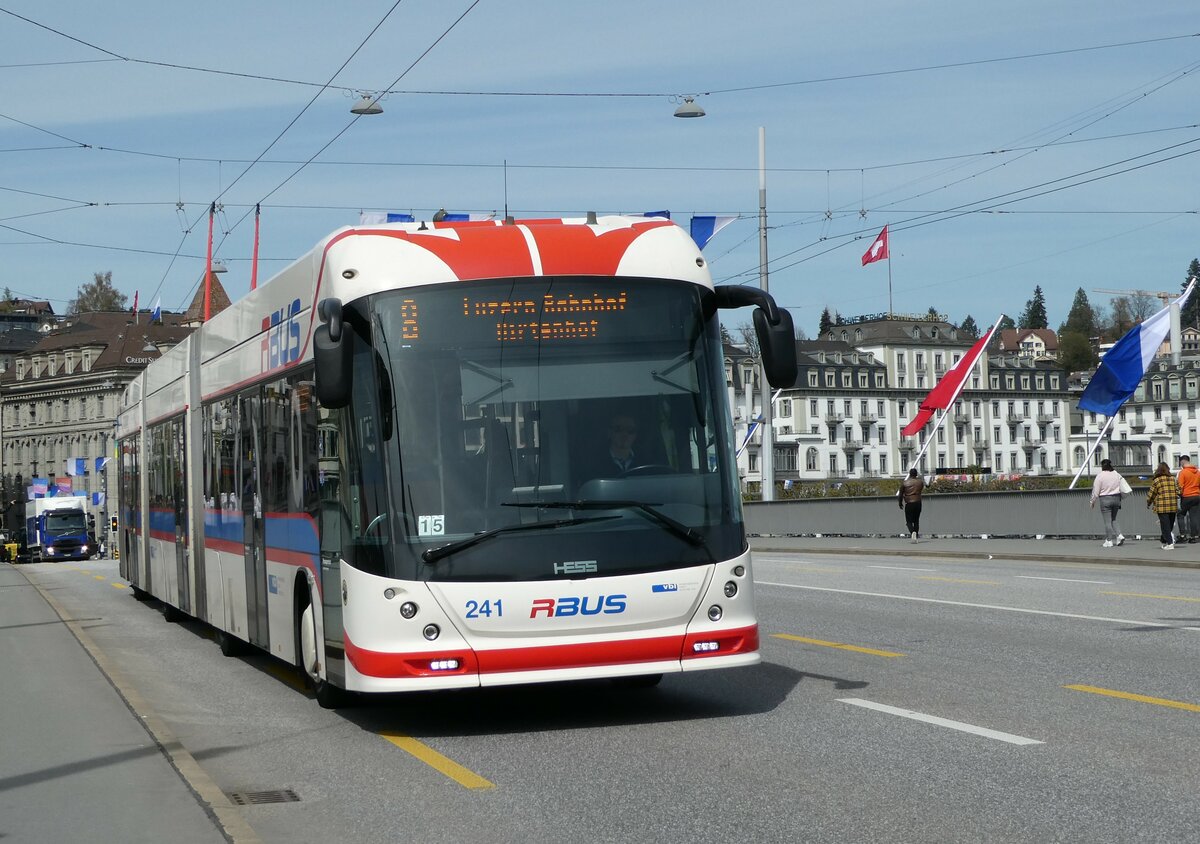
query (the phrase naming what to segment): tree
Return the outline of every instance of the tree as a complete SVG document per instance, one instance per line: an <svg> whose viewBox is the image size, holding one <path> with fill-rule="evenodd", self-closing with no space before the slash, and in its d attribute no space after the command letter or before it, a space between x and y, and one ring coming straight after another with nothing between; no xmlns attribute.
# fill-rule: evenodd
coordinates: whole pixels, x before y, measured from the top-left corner
<svg viewBox="0 0 1200 844"><path fill-rule="evenodd" d="M1109 328L1110 339L1115 340L1126 333L1136 321L1133 315L1133 306L1129 297L1125 296L1114 297L1111 304L1111 315Z"/></svg>
<svg viewBox="0 0 1200 844"><path fill-rule="evenodd" d="M1073 372L1088 370L1096 366L1096 355L1087 335L1076 331L1066 331L1059 335L1059 362L1066 371Z"/></svg>
<svg viewBox="0 0 1200 844"><path fill-rule="evenodd" d="M1017 327L1024 329L1043 329L1048 327L1048 320L1046 312L1044 294L1039 284L1034 291L1033 297L1027 301Z"/></svg>
<svg viewBox="0 0 1200 844"><path fill-rule="evenodd" d="M759 346L758 337L753 324L749 322L745 322L737 325L737 332L741 339L740 345L748 351L751 356L759 358Z"/></svg>
<svg viewBox="0 0 1200 844"><path fill-rule="evenodd" d="M1097 326L1094 311L1083 288L1078 288L1066 320L1059 328L1059 334L1074 333L1082 334L1086 338L1090 338L1096 335Z"/></svg>
<svg viewBox="0 0 1200 844"><path fill-rule="evenodd" d="M941 313L934 306L930 306L927 312L927 318L932 321L941 321L942 317Z"/></svg>
<svg viewBox="0 0 1200 844"><path fill-rule="evenodd" d="M975 321L972 316L968 314L963 320L959 326L959 330L971 337L979 337L979 329Z"/></svg>
<svg viewBox="0 0 1200 844"><path fill-rule="evenodd" d="M126 309L127 296L113 288L111 270L104 273L96 272L92 283L82 285L77 292L76 298L69 303L68 314L103 311L122 311Z"/></svg>
<svg viewBox="0 0 1200 844"><path fill-rule="evenodd" d="M1145 292L1137 292L1129 296L1131 316L1135 322L1141 322L1150 316L1161 308L1159 300L1154 296Z"/></svg>
<svg viewBox="0 0 1200 844"><path fill-rule="evenodd" d="M820 316L818 331L818 337L824 339L834 324L834 319L830 312L829 308L825 307Z"/></svg>
<svg viewBox="0 0 1200 844"><path fill-rule="evenodd" d="M1191 326L1200 327L1200 294L1194 292L1181 310L1181 326ZM1181 290L1185 290L1191 278L1200 279L1200 259L1195 258L1190 262L1186 276L1181 285ZM1200 280L1197 285L1200 286Z"/></svg>
<svg viewBox="0 0 1200 844"><path fill-rule="evenodd" d="M9 288L5 287L2 298L0 298L0 312L7 313L12 312L15 306L16 299Z"/></svg>
<svg viewBox="0 0 1200 844"><path fill-rule="evenodd" d="M735 345L734 340L727 327L723 323L720 326L720 335L723 344Z"/></svg>

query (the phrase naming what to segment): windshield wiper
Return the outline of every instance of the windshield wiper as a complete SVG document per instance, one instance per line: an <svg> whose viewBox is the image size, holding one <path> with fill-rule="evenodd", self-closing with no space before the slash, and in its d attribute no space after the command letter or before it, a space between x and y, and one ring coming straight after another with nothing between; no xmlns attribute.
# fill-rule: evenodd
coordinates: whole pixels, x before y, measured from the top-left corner
<svg viewBox="0 0 1200 844"><path fill-rule="evenodd" d="M632 500L601 500L590 499L560 502L503 502L501 506L528 507L538 507L550 509L578 509L585 510L630 509L643 515L666 529L672 534L694 546L707 546L706 541L700 533L655 509L660 504L643 502Z"/></svg>
<svg viewBox="0 0 1200 844"><path fill-rule="evenodd" d="M424 551L421 556L426 563L431 565L446 557L498 535L515 532L539 529L551 529L620 518L619 516L591 516L504 526L481 532L468 538Z"/></svg>

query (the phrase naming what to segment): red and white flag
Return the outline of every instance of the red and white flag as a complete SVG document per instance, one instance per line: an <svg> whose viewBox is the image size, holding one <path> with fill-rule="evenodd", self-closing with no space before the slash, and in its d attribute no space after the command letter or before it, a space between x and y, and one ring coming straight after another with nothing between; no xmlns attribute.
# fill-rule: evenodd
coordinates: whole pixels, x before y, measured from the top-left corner
<svg viewBox="0 0 1200 844"><path fill-rule="evenodd" d="M139 291L135 291L132 308L132 313L136 315L138 308L138 299Z"/></svg>
<svg viewBox="0 0 1200 844"><path fill-rule="evenodd" d="M871 246L862 256L862 265L865 266L870 263L880 260L889 258L888 241L888 228L886 224Z"/></svg>
<svg viewBox="0 0 1200 844"><path fill-rule="evenodd" d="M945 375L934 387L920 404L916 416L901 431L902 436L911 436L920 431L939 410L947 410L957 398L967 378L978 360L985 352L986 348L999 324L999 319Z"/></svg>

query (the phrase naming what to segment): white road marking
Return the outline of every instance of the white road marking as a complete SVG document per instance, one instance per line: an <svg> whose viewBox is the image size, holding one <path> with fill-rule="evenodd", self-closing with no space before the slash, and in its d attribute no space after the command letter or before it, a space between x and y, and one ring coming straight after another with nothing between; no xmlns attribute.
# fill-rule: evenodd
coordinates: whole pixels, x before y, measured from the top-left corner
<svg viewBox="0 0 1200 844"><path fill-rule="evenodd" d="M1029 576L1014 576L1019 579L1032 579L1054 581L1062 582L1079 583L1092 584L1111 585L1111 582L1104 581L1082 580L1047 577Z"/></svg>
<svg viewBox="0 0 1200 844"><path fill-rule="evenodd" d="M873 565L868 567L871 568L907 571L928 572L934 572L938 569L904 567L879 565Z"/></svg>
<svg viewBox="0 0 1200 844"><path fill-rule="evenodd" d="M755 581L756 585L810 590L929 603L1049 616L1141 626L1200 631L1200 628L1180 627L1166 623L1095 616L1007 606L996 605L882 593L764 581Z"/></svg>
<svg viewBox="0 0 1200 844"><path fill-rule="evenodd" d="M857 698L845 698L838 701L864 708L915 720L1017 745L1035 745L1044 743L1042 741L948 719Z"/></svg>

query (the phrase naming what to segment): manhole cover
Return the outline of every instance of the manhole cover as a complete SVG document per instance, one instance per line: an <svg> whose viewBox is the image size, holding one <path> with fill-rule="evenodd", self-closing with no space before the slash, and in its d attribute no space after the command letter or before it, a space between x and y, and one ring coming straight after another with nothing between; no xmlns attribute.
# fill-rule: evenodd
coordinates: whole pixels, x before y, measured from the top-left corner
<svg viewBox="0 0 1200 844"><path fill-rule="evenodd" d="M292 789L279 789L277 790L245 791L235 791L226 793L235 805L250 805L293 802L299 802L299 797Z"/></svg>

